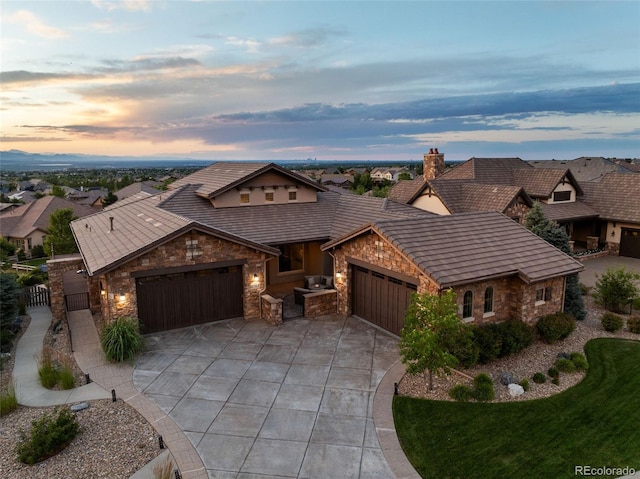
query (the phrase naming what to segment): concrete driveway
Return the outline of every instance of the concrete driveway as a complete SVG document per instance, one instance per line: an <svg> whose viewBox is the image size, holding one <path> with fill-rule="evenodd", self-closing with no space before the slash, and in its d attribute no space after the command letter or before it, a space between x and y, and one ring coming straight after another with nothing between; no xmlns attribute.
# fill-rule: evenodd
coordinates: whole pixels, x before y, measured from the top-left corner
<svg viewBox="0 0 640 479"><path fill-rule="evenodd" d="M620 256L604 256L599 258L583 260L583 263L585 270L579 274L579 281L590 287L594 287L598 276L605 272L607 268L611 267L615 268L624 267L628 270L640 273L640 259Z"/></svg>
<svg viewBox="0 0 640 479"><path fill-rule="evenodd" d="M276 328L260 321L233 320L160 333L146 336L147 351L136 364L133 376L135 386L174 419L197 449L211 478L388 478L393 476L380 448L373 422L373 401L376 388L384 375L398 359L397 339L358 319L332 316L314 320L294 319Z"/></svg>

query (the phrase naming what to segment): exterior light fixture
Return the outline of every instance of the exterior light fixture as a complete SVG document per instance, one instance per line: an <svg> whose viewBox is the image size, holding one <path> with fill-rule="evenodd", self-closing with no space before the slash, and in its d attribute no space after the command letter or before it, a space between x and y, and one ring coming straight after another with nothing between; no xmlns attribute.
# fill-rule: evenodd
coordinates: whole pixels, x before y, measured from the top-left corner
<svg viewBox="0 0 640 479"><path fill-rule="evenodd" d="M106 294L106 290L102 289L101 288L100 294L103 296L107 295Z"/></svg>
<svg viewBox="0 0 640 479"><path fill-rule="evenodd" d="M336 274L336 278L338 279L342 278L342 274L341 272L337 272Z"/></svg>
<svg viewBox="0 0 640 479"><path fill-rule="evenodd" d="M120 301L123 302L124 302L126 298L125 293L120 293L119 298Z"/></svg>
<svg viewBox="0 0 640 479"><path fill-rule="evenodd" d="M254 273L253 276L253 283L257 283L259 278L258 274L256 273Z"/></svg>

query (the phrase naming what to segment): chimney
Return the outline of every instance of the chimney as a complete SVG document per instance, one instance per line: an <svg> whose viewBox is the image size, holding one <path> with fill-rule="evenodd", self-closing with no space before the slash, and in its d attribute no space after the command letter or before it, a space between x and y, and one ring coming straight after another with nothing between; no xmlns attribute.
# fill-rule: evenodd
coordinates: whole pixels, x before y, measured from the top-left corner
<svg viewBox="0 0 640 479"><path fill-rule="evenodd" d="M113 225L114 217L109 217L110 223L110 231L113 231L114 230Z"/></svg>
<svg viewBox="0 0 640 479"><path fill-rule="evenodd" d="M431 148L427 154L424 154L423 165L423 176L425 181L435 178L443 173L445 168L444 159L444 154L439 153L437 148Z"/></svg>

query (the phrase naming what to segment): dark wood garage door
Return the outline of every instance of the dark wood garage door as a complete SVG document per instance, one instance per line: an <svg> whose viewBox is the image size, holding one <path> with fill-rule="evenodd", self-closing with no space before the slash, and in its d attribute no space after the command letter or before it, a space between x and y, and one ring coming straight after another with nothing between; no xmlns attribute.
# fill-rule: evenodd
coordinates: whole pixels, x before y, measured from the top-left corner
<svg viewBox="0 0 640 479"><path fill-rule="evenodd" d="M417 287L409 282L358 266L353 266L353 274L352 307L353 314L373 323L395 334L399 335L404 323L405 314L410 304L412 293L416 291Z"/></svg>
<svg viewBox="0 0 640 479"><path fill-rule="evenodd" d="M636 229L629 229L623 228L621 232L621 238L619 254L622 256L632 257L636 258L640 258L640 230Z"/></svg>
<svg viewBox="0 0 640 479"><path fill-rule="evenodd" d="M137 278L136 282L137 288L138 314L143 333L147 333L184 327L209 322L243 316L242 281L242 266L232 266L228 267Z"/></svg>

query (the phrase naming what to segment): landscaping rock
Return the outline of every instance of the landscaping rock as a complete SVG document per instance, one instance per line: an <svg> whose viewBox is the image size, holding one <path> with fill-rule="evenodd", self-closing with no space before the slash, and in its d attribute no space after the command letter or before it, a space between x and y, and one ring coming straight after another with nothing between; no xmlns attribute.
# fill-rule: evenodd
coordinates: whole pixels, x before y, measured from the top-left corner
<svg viewBox="0 0 640 479"><path fill-rule="evenodd" d="M514 378L512 374L508 373L502 373L500 379L501 384L507 386L514 382Z"/></svg>
<svg viewBox="0 0 640 479"><path fill-rule="evenodd" d="M89 407L88 403L87 402L83 402L81 403L70 406L72 407L70 408L72 412L76 412L80 411Z"/></svg>
<svg viewBox="0 0 640 479"><path fill-rule="evenodd" d="M571 357L569 353L564 352L560 352L557 354L557 358L571 359Z"/></svg>
<svg viewBox="0 0 640 479"><path fill-rule="evenodd" d="M509 394L513 397L519 396L525 393L524 389L521 385L512 383L508 385Z"/></svg>

